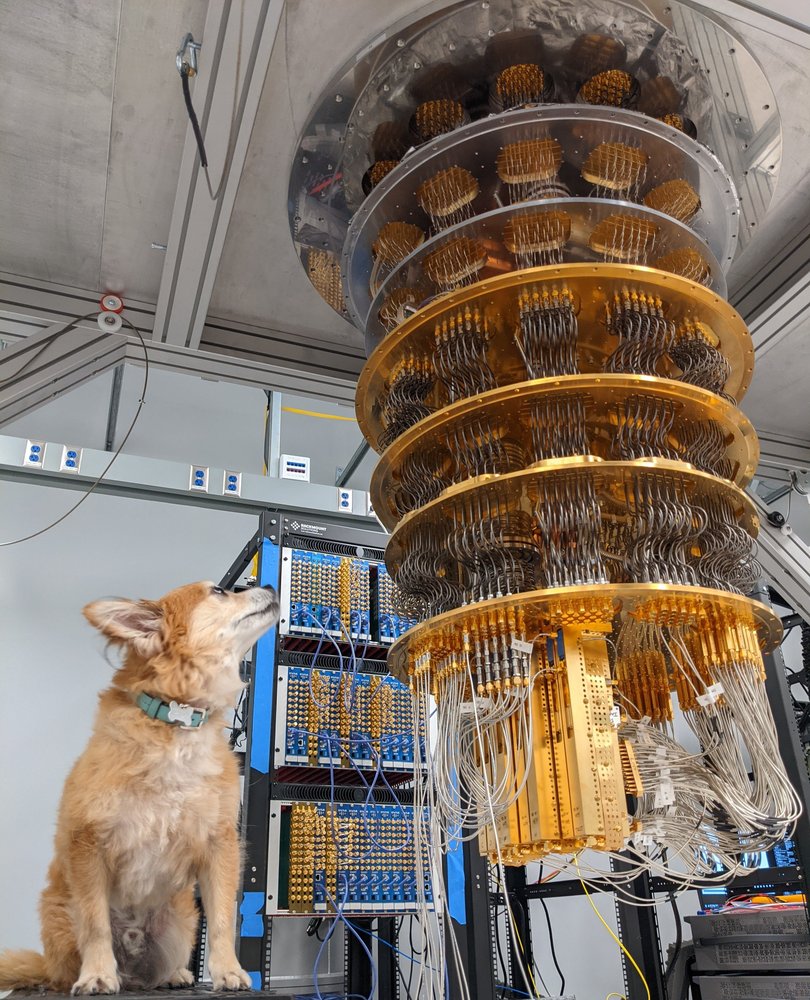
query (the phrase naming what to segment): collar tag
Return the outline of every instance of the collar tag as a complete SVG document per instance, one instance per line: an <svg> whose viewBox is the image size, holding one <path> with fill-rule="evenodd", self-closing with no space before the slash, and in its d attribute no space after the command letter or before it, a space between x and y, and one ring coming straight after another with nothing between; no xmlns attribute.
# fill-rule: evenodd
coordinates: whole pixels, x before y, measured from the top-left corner
<svg viewBox="0 0 810 1000"><path fill-rule="evenodd" d="M169 703L167 718L169 722L178 722L188 729L194 726L194 710L193 706L171 700Z"/></svg>

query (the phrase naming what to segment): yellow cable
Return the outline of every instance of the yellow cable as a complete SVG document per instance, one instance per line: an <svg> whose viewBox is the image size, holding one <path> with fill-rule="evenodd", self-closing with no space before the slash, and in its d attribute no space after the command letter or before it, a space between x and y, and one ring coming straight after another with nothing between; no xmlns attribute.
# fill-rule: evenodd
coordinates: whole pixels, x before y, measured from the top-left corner
<svg viewBox="0 0 810 1000"><path fill-rule="evenodd" d="M606 922L593 901L581 874L578 861L578 856L574 856L574 861L580 882L583 888L585 894L593 910L605 928L629 960L641 980L647 995L647 1000L651 1000L651 994L649 986L641 970L633 956ZM611 993L606 1000L613 996L621 996L623 994Z"/></svg>
<svg viewBox="0 0 810 1000"><path fill-rule="evenodd" d="M282 407L283 412L292 413L318 418L342 421L356 422L354 417L323 413L309 410L291 407Z"/></svg>
<svg viewBox="0 0 810 1000"><path fill-rule="evenodd" d="M513 932L516 939L522 955L526 964L526 970L537 998L539 998L541 995L533 975L532 967L532 963L528 961L523 945L522 941L517 929L514 917L511 911L511 906L506 906L506 912L509 917ZM506 887L502 886L505 898L506 900Z"/></svg>
<svg viewBox="0 0 810 1000"><path fill-rule="evenodd" d="M611 992L606 998L606 1000L611 1000L611 998L618 998L618 1000L627 1000L626 996L617 992Z"/></svg>

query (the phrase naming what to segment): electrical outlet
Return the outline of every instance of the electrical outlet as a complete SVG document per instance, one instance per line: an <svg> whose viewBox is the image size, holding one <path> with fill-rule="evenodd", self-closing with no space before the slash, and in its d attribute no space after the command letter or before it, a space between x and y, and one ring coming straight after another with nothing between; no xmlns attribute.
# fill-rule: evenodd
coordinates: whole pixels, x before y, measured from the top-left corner
<svg viewBox="0 0 810 1000"><path fill-rule="evenodd" d="M342 512L351 513L352 511L352 495L353 491L349 489L338 487L337 490L337 509Z"/></svg>
<svg viewBox="0 0 810 1000"><path fill-rule="evenodd" d="M59 470L60 472L79 473L82 454L82 449L74 446L64 445L62 451Z"/></svg>
<svg viewBox="0 0 810 1000"><path fill-rule="evenodd" d="M208 493L209 473L209 468L198 465L190 465L189 490Z"/></svg>
<svg viewBox="0 0 810 1000"><path fill-rule="evenodd" d="M241 495L242 476L241 472L225 470L223 480L223 494L227 496L240 497Z"/></svg>
<svg viewBox="0 0 810 1000"><path fill-rule="evenodd" d="M281 454L279 462L279 478L294 479L310 482L310 457Z"/></svg>
<svg viewBox="0 0 810 1000"><path fill-rule="evenodd" d="M46 444L44 441L27 440L25 454L23 460L23 466L35 468L43 468Z"/></svg>

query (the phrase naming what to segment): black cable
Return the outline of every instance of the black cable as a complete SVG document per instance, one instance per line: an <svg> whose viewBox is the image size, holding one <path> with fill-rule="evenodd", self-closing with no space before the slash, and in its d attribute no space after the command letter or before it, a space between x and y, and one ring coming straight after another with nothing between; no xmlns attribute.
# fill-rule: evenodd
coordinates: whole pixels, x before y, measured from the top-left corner
<svg viewBox="0 0 810 1000"><path fill-rule="evenodd" d="M668 981L674 968L679 953L682 947L682 925L681 918L674 892L670 892L668 896L675 917L676 931L676 938L671 955L666 967L665 974L665 981Z"/></svg>
<svg viewBox="0 0 810 1000"><path fill-rule="evenodd" d="M209 165L199 124L192 102L190 92L188 67L184 66L181 72L182 89L186 107L191 125L194 133L199 153L201 166L205 169Z"/></svg>
<svg viewBox="0 0 810 1000"><path fill-rule="evenodd" d="M62 523L92 495L105 478L113 464L121 453L133 431L138 420L145 401L148 386L150 365L148 351L142 333L129 320L122 316L122 320L137 336L143 351L144 365L144 374L140 399L134 415L122 440L110 460L99 475L82 495L79 500L58 518L39 530L9 541L0 542L0 548L18 544L32 539L41 535ZM65 329L73 329L72 325ZM80 322L81 316L75 322Z"/></svg>
<svg viewBox="0 0 810 1000"><path fill-rule="evenodd" d="M561 982L560 991L561 996L565 994L565 989L566 981L557 958L553 933L552 925L546 902L542 895L538 897L543 910L548 930L551 955L553 964ZM538 885L542 878L542 863L541 863L538 878Z"/></svg>
<svg viewBox="0 0 810 1000"><path fill-rule="evenodd" d="M413 935L415 916L411 914L409 928L409 945L412 956L416 956L418 953L421 958L422 951L417 952L413 939ZM408 981L406 988L406 997L409 999L411 995L411 988L416 962L411 961L409 970Z"/></svg>

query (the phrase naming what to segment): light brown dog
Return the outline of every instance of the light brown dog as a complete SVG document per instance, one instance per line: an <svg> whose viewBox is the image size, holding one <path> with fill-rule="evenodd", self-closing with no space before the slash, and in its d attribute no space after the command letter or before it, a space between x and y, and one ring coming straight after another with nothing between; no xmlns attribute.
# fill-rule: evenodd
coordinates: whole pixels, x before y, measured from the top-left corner
<svg viewBox="0 0 810 1000"><path fill-rule="evenodd" d="M224 738L225 715L242 689L238 665L246 652L278 618L278 597L269 587L228 593L209 583L196 583L174 590L159 601L100 600L85 607L84 614L112 643L125 647L124 662L100 698L93 736L67 779L60 806L53 859L39 907L44 955L29 950L0 954L0 989L44 987L76 994L116 993L121 989L187 986L194 982L188 967L198 921L193 889L198 882L208 923L209 967L215 989L248 989L251 984L234 951L235 905L241 864L237 829L240 795L237 763Z"/></svg>

